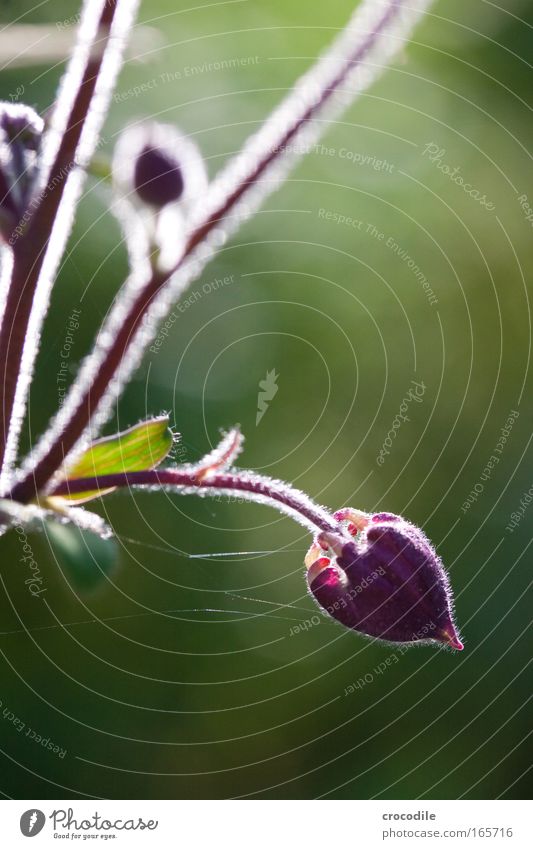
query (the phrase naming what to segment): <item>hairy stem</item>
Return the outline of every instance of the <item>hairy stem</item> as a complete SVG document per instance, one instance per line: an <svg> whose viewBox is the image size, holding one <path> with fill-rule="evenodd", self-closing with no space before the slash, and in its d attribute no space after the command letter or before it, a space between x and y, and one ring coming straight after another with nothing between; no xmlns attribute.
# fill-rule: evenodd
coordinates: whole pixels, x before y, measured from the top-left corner
<svg viewBox="0 0 533 849"><path fill-rule="evenodd" d="M325 509L315 504L309 497L299 490L283 482L247 471L239 471L216 473L203 477L196 471L171 469L110 474L89 478L62 481L53 490L51 496L73 495L90 491L115 487L162 487L175 489L177 493L186 495L225 494L231 495L237 493L247 500L269 504L280 508L312 531L338 531L339 523Z"/></svg>
<svg viewBox="0 0 533 849"><path fill-rule="evenodd" d="M0 332L0 467L10 467L14 461L42 325L48 306L51 284L57 270L70 230L74 209L81 190L81 175L94 151L107 105L103 89L107 88L109 101L116 73L110 66L110 54L121 53L120 30L127 29L132 0L87 0L84 6L79 39L65 76L43 144L43 165L34 196L30 201L22 235L13 238L13 267ZM111 57L114 65L118 66L117 55ZM73 178L77 178L77 186L73 186ZM97 109L92 108L97 99Z"/></svg>
<svg viewBox="0 0 533 849"><path fill-rule="evenodd" d="M11 492L14 500L27 501L43 490L65 458L86 434L88 429L100 425L125 382L131 374L170 303L196 278L219 246L282 180L288 167L298 154L301 141L317 138L333 115L365 88L398 48L402 46L412 26L423 12L430 0L390 0L384 3L366 0L346 29L322 58L299 82L262 128L215 180L207 195L192 214L186 247L176 266L168 271L157 271L144 283L133 278L124 288L99 335L94 352L85 362L60 412L30 457Z"/></svg>

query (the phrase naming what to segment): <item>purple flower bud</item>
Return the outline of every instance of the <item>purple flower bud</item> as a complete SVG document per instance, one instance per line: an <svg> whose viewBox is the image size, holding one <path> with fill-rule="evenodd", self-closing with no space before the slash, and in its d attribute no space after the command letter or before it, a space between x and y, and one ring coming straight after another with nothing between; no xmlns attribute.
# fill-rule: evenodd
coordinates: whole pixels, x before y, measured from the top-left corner
<svg viewBox="0 0 533 849"><path fill-rule="evenodd" d="M438 641L459 650L464 647L457 634L452 615L452 597L449 582L441 561L423 532L399 516L386 513L369 515L348 508L336 514L341 523L338 532L319 534L306 558L308 586L318 604L334 618L347 627L373 637L396 643Z"/></svg>
<svg viewBox="0 0 533 849"><path fill-rule="evenodd" d="M207 185L207 181L203 160L195 145L172 126L153 122L131 126L122 133L115 153L113 169L115 180L123 195L138 206L146 206L157 212L171 204L179 203L186 206L193 201L200 199Z"/></svg>
<svg viewBox="0 0 533 849"><path fill-rule="evenodd" d="M6 240L26 209L33 184L37 163L37 154L43 127L42 119L29 107L19 104L0 103L0 230Z"/></svg>

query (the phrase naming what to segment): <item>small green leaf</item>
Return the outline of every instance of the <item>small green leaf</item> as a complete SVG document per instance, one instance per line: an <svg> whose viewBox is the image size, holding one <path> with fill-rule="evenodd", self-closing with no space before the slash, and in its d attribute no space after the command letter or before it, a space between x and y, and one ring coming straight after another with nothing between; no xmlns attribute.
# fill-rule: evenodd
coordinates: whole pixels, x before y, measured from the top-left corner
<svg viewBox="0 0 533 849"><path fill-rule="evenodd" d="M168 424L169 420L168 416L162 416L136 425L123 432L96 440L72 466L65 471L64 478L70 480L109 474L148 470L157 467L167 456L173 444L173 436ZM95 490L73 495L51 496L50 502L58 500L74 503L82 503L112 492L112 488L103 490Z"/></svg>
<svg viewBox="0 0 533 849"><path fill-rule="evenodd" d="M111 160L109 156L103 153L96 153L88 166L88 172L91 176L95 177L104 182L111 183L112 179L112 171Z"/></svg>
<svg viewBox="0 0 533 849"><path fill-rule="evenodd" d="M73 525L67 525L51 521L45 521L45 530L55 556L68 581L76 591L93 591L111 574L118 558L118 546L115 540L109 539L105 540L91 532Z"/></svg>

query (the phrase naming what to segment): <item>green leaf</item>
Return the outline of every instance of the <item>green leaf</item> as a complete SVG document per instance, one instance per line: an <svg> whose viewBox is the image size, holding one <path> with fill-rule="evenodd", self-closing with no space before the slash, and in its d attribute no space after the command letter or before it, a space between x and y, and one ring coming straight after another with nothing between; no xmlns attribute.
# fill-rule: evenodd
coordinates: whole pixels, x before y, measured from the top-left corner
<svg viewBox="0 0 533 849"><path fill-rule="evenodd" d="M96 440L74 464L64 472L64 479L72 480L109 474L148 470L157 467L167 456L173 444L173 436L169 426L169 416L163 416L140 423L118 434ZM95 490L73 495L51 496L50 501L67 501L71 503L82 503L112 492L113 488L102 490Z"/></svg>
<svg viewBox="0 0 533 849"><path fill-rule="evenodd" d="M61 569L72 587L77 591L85 592L95 590L111 573L116 564L118 557L118 546L115 540L102 538L88 530L80 528L75 525L67 525L51 521L45 521L45 530L53 551Z"/></svg>

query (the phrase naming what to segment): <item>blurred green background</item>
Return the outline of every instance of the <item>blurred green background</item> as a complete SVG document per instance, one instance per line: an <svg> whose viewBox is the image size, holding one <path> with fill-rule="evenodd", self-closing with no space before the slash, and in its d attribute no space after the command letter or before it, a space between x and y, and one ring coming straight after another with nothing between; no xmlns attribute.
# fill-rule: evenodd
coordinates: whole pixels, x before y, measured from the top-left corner
<svg viewBox="0 0 533 849"><path fill-rule="evenodd" d="M458 798L525 797L527 765L529 639L532 505L513 529L508 526L533 482L531 435L530 313L531 227L522 204L533 204L531 173L531 3L441 0L389 71L328 130L321 148L303 159L286 183L207 267L158 354L148 352L106 432L167 409L184 439L176 460L195 460L216 440L220 428L239 422L247 436L243 464L293 482L325 505L399 512L425 528L450 571L465 650L461 655L425 646L400 654L389 646L372 643L321 617L306 594L302 559L310 539L300 527L267 508L164 494L115 495L96 507L117 530L119 550L117 567L93 590L82 589L56 565L56 552L43 534L28 537L47 589L38 600L29 596L17 534L1 539L2 580L0 636L1 791L12 798L112 797L117 798ZM144 116L175 123L199 144L213 176L349 18L351 1L252 0L202 5L153 0L141 4L140 22L149 27L121 74L104 135L107 154L127 121ZM127 271L126 256L105 183L89 179L54 295L31 399L31 435L41 434L58 401L56 374L72 309L81 310L71 363L81 360ZM42 112L51 105L63 65L50 59L47 64L5 67L0 76L1 97L26 101ZM52 24L49 44L67 31L76 3L20 1L2 4L2 23ZM381 466L375 461L413 379L426 385ZM274 368L278 392L256 427L259 382ZM519 413L491 470L484 473L512 410ZM479 195L468 195L442 168L457 170ZM26 734L28 727L66 752L61 757ZM312 627L291 634L291 629L314 616ZM338 223L342 215L361 223Z"/></svg>

